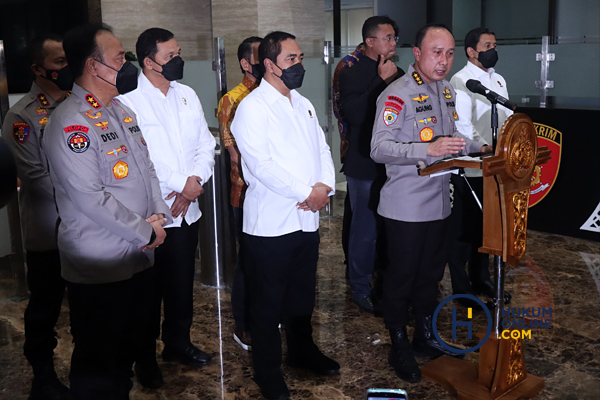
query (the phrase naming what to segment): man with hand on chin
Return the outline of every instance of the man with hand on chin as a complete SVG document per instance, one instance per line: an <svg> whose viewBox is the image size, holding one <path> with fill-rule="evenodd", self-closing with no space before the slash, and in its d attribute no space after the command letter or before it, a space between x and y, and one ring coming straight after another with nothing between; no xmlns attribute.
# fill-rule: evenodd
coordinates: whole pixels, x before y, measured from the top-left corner
<svg viewBox="0 0 600 400"><path fill-rule="evenodd" d="M181 50L172 32L159 28L151 28L141 33L136 44L136 52L142 71L138 78L138 88L122 97L122 101L134 111L148 145L149 153L157 172L163 197L172 212L173 223L165 226L167 237L164 243L156 252L156 280L151 315L142 345L142 353L136 359L136 374L139 382L145 387L156 388L162 386L163 378L156 361L156 342L161 330L161 303L164 302L164 320L162 324L162 340L165 345L162 355L163 360L197 366L205 365L211 360L210 356L192 344L190 336L190 329L193 319L193 284L195 268L195 257L198 241L198 223L201 213L196 199L203 193L202 185L211 177L214 164L215 140L208 129L200 102L194 90L175 81L183 78L184 62L179 54Z"/></svg>
<svg viewBox="0 0 600 400"><path fill-rule="evenodd" d="M286 361L291 367L305 368L323 376L339 373L339 364L322 353L313 341L311 319L315 302L316 274L319 244L319 210L326 205L335 185L333 161L314 108L310 102L295 90L301 86L305 72L302 63L303 55L293 35L283 32L272 32L265 37L259 47L259 59L265 71L261 84L239 104L231 129L241 153L243 173L248 186L244 203L243 237L250 317L250 332L252 336L252 355L255 379L266 399L289 399L289 392L280 370L282 355L279 321L285 326L288 351Z"/></svg>
<svg viewBox="0 0 600 400"><path fill-rule="evenodd" d="M162 225L171 222L170 211L161 197L159 183L134 113L114 98L137 87L137 68L125 59L125 50L107 25L85 24L68 32L63 43L68 64L75 79L72 94L56 108L46 128L42 144L48 159L59 217L58 242L63 278L67 281L71 327L74 343L70 374L71 392L76 400L127 398L131 386L132 366L148 316L153 277L154 249L163 243L166 235Z"/></svg>

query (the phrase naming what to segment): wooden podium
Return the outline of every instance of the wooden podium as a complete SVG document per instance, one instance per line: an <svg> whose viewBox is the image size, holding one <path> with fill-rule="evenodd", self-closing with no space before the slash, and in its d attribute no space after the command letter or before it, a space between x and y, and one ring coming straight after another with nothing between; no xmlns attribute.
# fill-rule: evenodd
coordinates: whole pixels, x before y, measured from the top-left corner
<svg viewBox="0 0 600 400"><path fill-rule="evenodd" d="M419 171L420 175L427 175L447 169L462 167L482 169L484 180L483 213L483 245L478 251L495 255L497 293L494 312L492 333L480 350L479 362L472 362L443 356L428 363L422 368L423 375L441 385L460 400L514 400L532 398L544 388L544 379L527 374L523 360L522 339L500 339L500 324L503 300L504 263L516 268L525 251L528 207L531 179L535 166L547 162L550 158L550 151L545 147L538 148L535 128L530 118L524 114L514 114L507 119L500 132L494 155L478 161L453 160L435 164ZM483 339L484 334L478 334L479 339Z"/></svg>

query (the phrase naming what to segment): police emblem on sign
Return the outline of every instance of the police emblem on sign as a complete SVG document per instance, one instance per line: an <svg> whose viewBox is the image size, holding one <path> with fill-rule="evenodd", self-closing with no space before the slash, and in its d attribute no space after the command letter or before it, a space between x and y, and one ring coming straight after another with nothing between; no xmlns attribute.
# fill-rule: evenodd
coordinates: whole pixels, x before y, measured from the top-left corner
<svg viewBox="0 0 600 400"><path fill-rule="evenodd" d="M393 108L386 108L383 115L384 123L388 126L389 126L396 122L397 119L399 114L398 110L397 110Z"/></svg>
<svg viewBox="0 0 600 400"><path fill-rule="evenodd" d="M547 196L556 181L560 165L562 145L562 133L554 128L538 123L534 123L537 135L538 147L547 146L552 152L552 156L547 163L540 165L536 165L533 174L530 188L529 207L532 207L540 202L543 198Z"/></svg>
<svg viewBox="0 0 600 400"><path fill-rule="evenodd" d="M72 151L76 153L82 153L86 151L89 147L89 137L85 133L81 132L75 132L70 135L67 140L67 144Z"/></svg>

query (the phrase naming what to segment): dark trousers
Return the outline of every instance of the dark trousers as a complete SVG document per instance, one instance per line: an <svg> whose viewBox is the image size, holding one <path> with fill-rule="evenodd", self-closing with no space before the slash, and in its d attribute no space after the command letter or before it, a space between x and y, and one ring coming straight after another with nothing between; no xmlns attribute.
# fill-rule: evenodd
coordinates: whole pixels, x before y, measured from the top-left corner
<svg viewBox="0 0 600 400"><path fill-rule="evenodd" d="M454 187L454 199L452 211L450 218L450 239L448 263L454 293L465 293L471 290L471 284L476 285L490 279L489 264L489 255L478 251L482 244L483 238L483 215L463 177L452 175L451 180ZM483 178L467 178L481 202L483 197ZM469 272L467 276L465 268L467 264Z"/></svg>
<svg viewBox="0 0 600 400"><path fill-rule="evenodd" d="M149 304L155 270L151 267L134 275L129 280L102 284L87 284L67 283L70 311L71 327L74 343L74 348L71 361L70 388L75 400L125 400L129 398L128 393L132 386L131 380L134 357L139 348L143 331L146 326L149 312Z"/></svg>
<svg viewBox="0 0 600 400"><path fill-rule="evenodd" d="M243 216L243 208L239 207L233 207L233 213L235 221L235 233L239 246L237 264L234 270L234 274L231 294L232 312L235 324L235 330L243 332L247 331L249 325L248 320L248 301L246 295L246 288L244 266L243 267L244 260L243 247L241 242L242 238Z"/></svg>
<svg viewBox="0 0 600 400"><path fill-rule="evenodd" d="M348 253L349 271L349 279L354 298L358 299L370 294L372 290L370 286L377 258L378 239L381 231L381 219L377 213L377 209L383 180L366 180L347 177L348 191L352 214L349 233Z"/></svg>
<svg viewBox="0 0 600 400"><path fill-rule="evenodd" d="M407 325L408 321L408 307L412 306L414 315L420 317L428 316L433 314L438 304L437 297L437 284L442 279L447 257L447 219L425 222L405 222L384 218L388 242L394 244L388 247L388 257L389 263L385 272L383 286L384 299L383 306L384 321L387 329L397 329Z"/></svg>
<svg viewBox="0 0 600 400"><path fill-rule="evenodd" d="M39 363L47 364L53 359L53 351L57 344L55 326L59 316L62 302L64 296L66 283L61 276L61 265L58 249L49 251L27 251L27 281L30 294L29 302L24 315L25 333L24 353L29 362L35 367Z"/></svg>
<svg viewBox="0 0 600 400"><path fill-rule="evenodd" d="M137 360L155 357L156 343L161 331L161 310L164 306L164 319L162 325L162 341L168 346L177 349L183 349L191 343L190 336L190 329L193 319L193 286L195 271L195 258L198 241L198 221L189 225L183 219L181 227L165 228L167 235L164 242L155 251L155 262L154 266L156 270L154 285L154 291L152 295L150 316L144 342L144 351Z"/></svg>
<svg viewBox="0 0 600 400"><path fill-rule="evenodd" d="M320 239L318 232L297 232L275 237L262 237L243 234L243 241L247 261L245 265L248 282L247 290L250 301L250 330L252 337L252 356L255 375L262 376L279 373L282 359L281 339L277 324L284 322L289 357L298 358L309 356L318 350L312 339L311 319L315 303L316 272Z"/></svg>
<svg viewBox="0 0 600 400"><path fill-rule="evenodd" d="M348 252L350 229L352 217L352 213L350 201L350 196L347 188L345 197L344 201L344 205L342 225L342 247L344 254L344 262L346 265L346 271L347 275L349 274L348 269Z"/></svg>

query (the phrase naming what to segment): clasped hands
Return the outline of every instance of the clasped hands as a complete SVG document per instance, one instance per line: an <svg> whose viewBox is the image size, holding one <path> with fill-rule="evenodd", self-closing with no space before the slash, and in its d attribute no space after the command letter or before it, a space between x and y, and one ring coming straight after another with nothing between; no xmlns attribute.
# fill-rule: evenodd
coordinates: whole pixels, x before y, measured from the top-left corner
<svg viewBox="0 0 600 400"><path fill-rule="evenodd" d="M329 201L329 194L333 189L323 183L319 182L312 186L312 190L310 194L306 200L302 202L298 202L297 205L298 209L305 211L311 211L314 213L326 206Z"/></svg>
<svg viewBox="0 0 600 400"><path fill-rule="evenodd" d="M196 200L204 191L202 185L199 183L203 180L197 176L193 175L188 177L185 186L181 193L173 191L164 199L169 200L175 197L175 199L171 207L171 212L173 217L176 218L179 216L185 217L186 214L191 202L196 202Z"/></svg>

